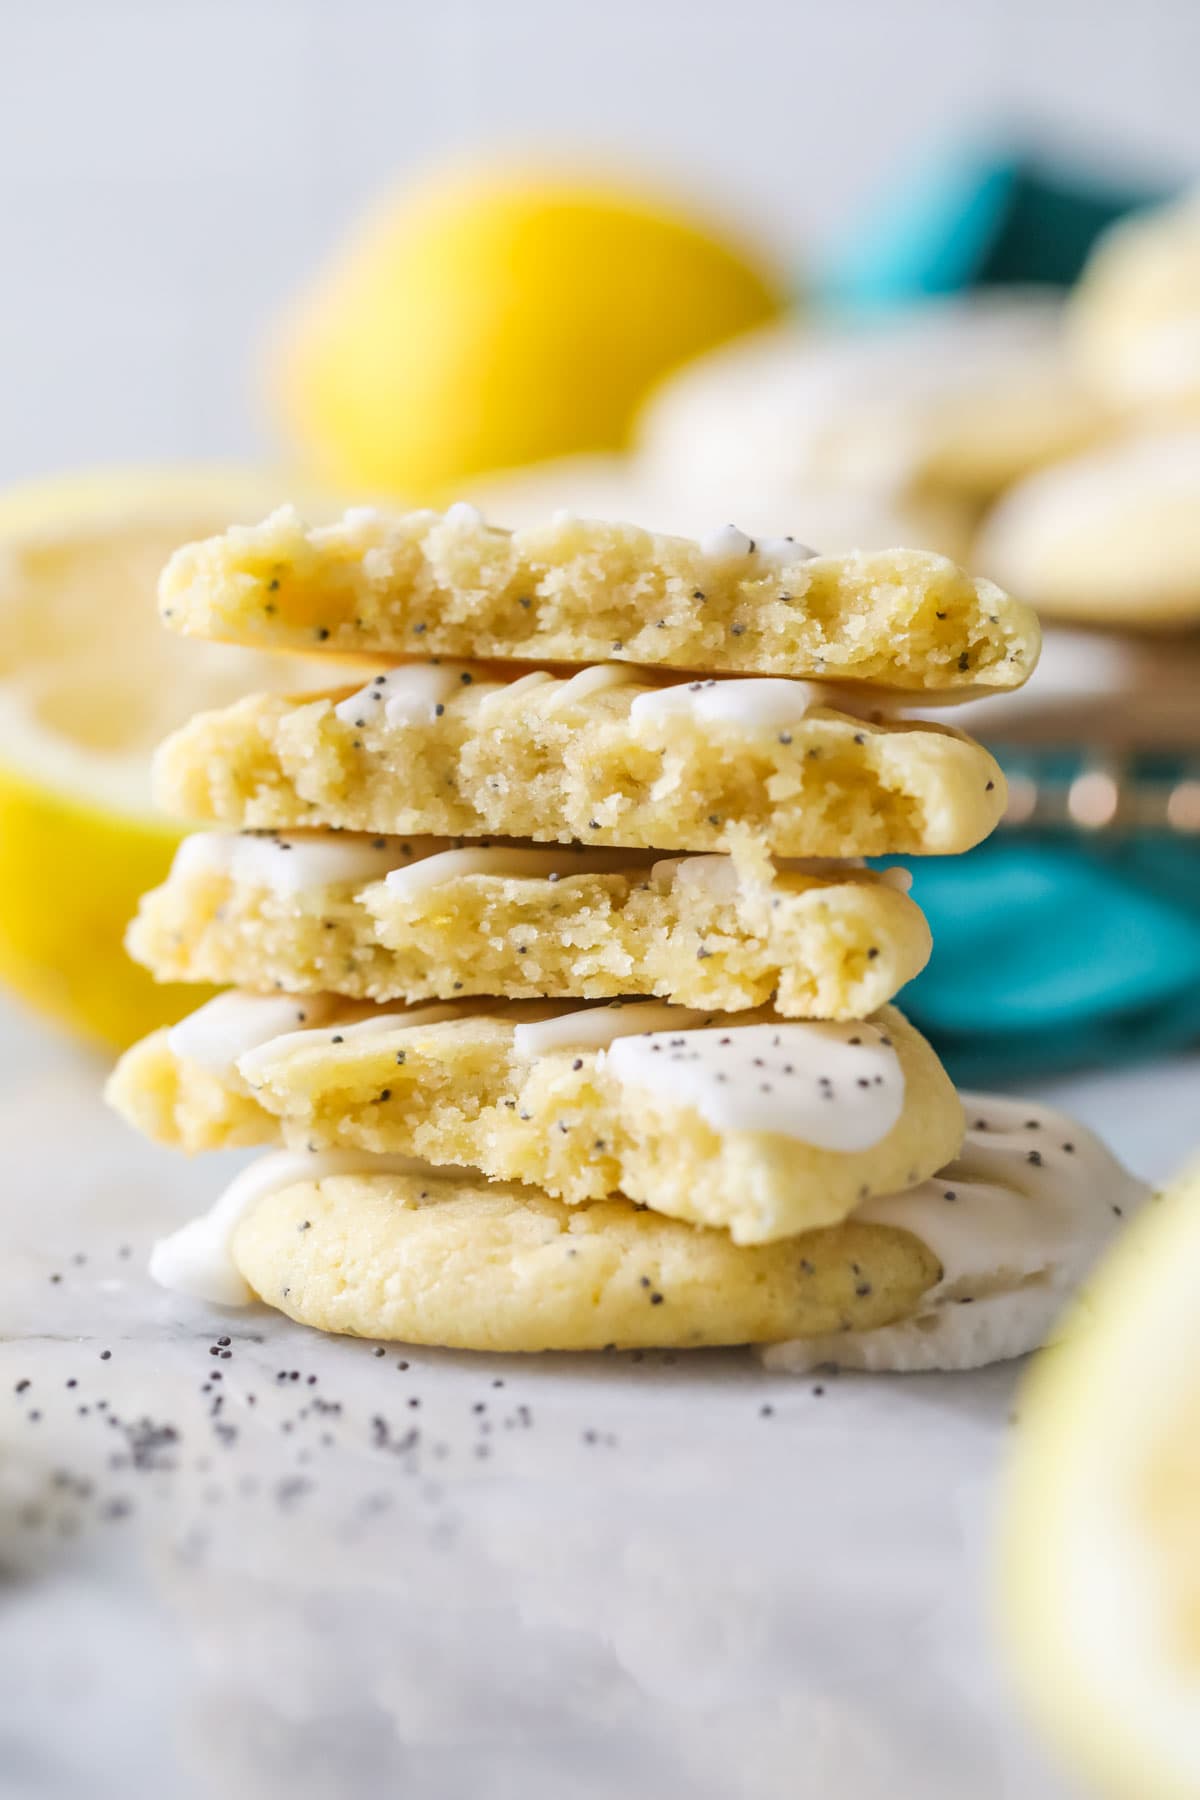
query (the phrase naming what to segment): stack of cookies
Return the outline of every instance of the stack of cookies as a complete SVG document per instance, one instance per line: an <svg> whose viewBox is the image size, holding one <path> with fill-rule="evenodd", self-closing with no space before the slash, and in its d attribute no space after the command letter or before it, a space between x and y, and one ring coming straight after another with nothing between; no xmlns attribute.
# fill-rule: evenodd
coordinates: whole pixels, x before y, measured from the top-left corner
<svg viewBox="0 0 1200 1800"><path fill-rule="evenodd" d="M1010 1287L1071 1252L1112 1165L1085 1132L1008 1103L964 1106L930 1047L889 1002L929 955L929 933L901 870L868 871L864 856L964 852L993 829L1004 807L1003 777L987 751L950 727L897 720L895 706L1018 687L1036 664L1039 631L1030 610L939 556L908 551L823 558L789 538L755 542L728 526L702 544L564 516L512 534L464 506L392 517L364 509L312 531L291 511L178 552L162 578L163 619L180 632L329 659L331 690L314 698L259 695L195 719L161 748L157 791L170 810L216 828L184 840L167 883L146 898L130 933L131 952L163 979L233 985L184 1021L129 1050L110 1082L113 1103L150 1138L186 1149L270 1145L206 1215L158 1245L152 1268L166 1284L225 1305L256 1297L321 1330L493 1351L771 1343L887 1345L899 1329L924 1337L950 1301L992 1299L1000 1251Z"/></svg>

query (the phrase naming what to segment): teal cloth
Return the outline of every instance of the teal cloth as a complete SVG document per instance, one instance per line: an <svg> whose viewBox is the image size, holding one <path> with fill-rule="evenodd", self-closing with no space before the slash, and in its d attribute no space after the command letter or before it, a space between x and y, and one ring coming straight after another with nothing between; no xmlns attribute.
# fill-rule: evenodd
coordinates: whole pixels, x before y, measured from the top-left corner
<svg viewBox="0 0 1200 1800"><path fill-rule="evenodd" d="M1115 182L1021 148L969 141L942 145L905 169L860 217L817 275L817 293L830 307L843 312L874 312L980 286L1041 283L1067 287L1078 275L1094 241L1106 227L1129 210L1168 198L1170 189Z"/></svg>
<svg viewBox="0 0 1200 1800"><path fill-rule="evenodd" d="M956 1081L970 1084L1129 1061L1200 1042L1200 846L1156 836L1109 842L1033 834L991 840L965 857L912 860L913 895L930 920L935 947L928 969L904 990L900 1004L937 1047Z"/></svg>
<svg viewBox="0 0 1200 1800"><path fill-rule="evenodd" d="M1001 835L964 858L911 861L915 897L930 919L935 946L928 969L902 993L903 1007L933 1041L958 1082L984 1083L1135 1059L1200 1042L1200 845L1161 836L1122 841L1030 832ZM1092 176L1016 145L974 141L940 145L893 180L818 275L817 292L837 311L862 314L910 305L930 296L1007 283L1067 285L1077 276L1096 237L1124 212L1168 197L1169 191ZM1062 780L1078 769L1078 758L1012 756L1009 767Z"/></svg>

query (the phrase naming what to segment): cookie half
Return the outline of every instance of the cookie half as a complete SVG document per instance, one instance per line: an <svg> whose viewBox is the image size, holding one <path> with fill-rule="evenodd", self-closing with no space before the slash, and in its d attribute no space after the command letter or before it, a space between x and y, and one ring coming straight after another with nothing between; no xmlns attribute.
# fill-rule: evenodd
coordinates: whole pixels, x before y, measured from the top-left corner
<svg viewBox="0 0 1200 1800"><path fill-rule="evenodd" d="M760 879L724 855L656 859L636 852L457 844L435 839L374 838L350 833L250 834L208 832L184 840L167 882L144 897L127 941L130 953L163 981L199 981L300 993L326 991L374 1001L440 999L473 994L513 998L655 996L690 1006L731 1012L772 1002L783 1017L856 1018L874 1011L923 968L931 948L928 925L905 891L903 869L880 875L836 864L764 870Z"/></svg>
<svg viewBox="0 0 1200 1800"><path fill-rule="evenodd" d="M906 689L1013 688L1025 681L1037 660L1037 619L1028 608L936 554L906 549L823 557L790 538L755 539L727 525L701 543L559 513L546 523L510 532L489 526L474 506L458 505L444 515L426 511L391 516L368 507L353 510L337 525L309 529L293 509L282 509L258 527L241 527L176 552L161 580L161 616L177 630L256 645L392 655L413 654L587 663L612 656L648 667L864 680Z"/></svg>
<svg viewBox="0 0 1200 1800"><path fill-rule="evenodd" d="M491 1178L524 1180L574 1204L619 1192L669 1215L727 1229L738 1243L763 1242L842 1219L870 1195L911 1186L953 1158L963 1138L962 1104L930 1046L894 1008L866 1022L804 1024L755 1011L741 1021L648 1001L580 1009L556 1003L450 1006L368 1014L343 1001L222 995L169 1032L158 1032L125 1054L110 1082L109 1099L147 1136L192 1150L281 1141L293 1147L412 1154L436 1164L479 1168Z"/></svg>
<svg viewBox="0 0 1200 1800"><path fill-rule="evenodd" d="M946 727L853 716L844 693L805 682L764 678L651 685L644 673L607 663L565 679L541 670L504 682L486 665L405 664L352 691L337 690L314 701L257 694L225 710L201 714L163 744L157 759L157 796L166 808L191 819L266 828L325 827L390 834L487 835L678 851L729 851L752 840L783 857L961 853L988 835L1002 815L1006 790L998 764L980 745Z"/></svg>

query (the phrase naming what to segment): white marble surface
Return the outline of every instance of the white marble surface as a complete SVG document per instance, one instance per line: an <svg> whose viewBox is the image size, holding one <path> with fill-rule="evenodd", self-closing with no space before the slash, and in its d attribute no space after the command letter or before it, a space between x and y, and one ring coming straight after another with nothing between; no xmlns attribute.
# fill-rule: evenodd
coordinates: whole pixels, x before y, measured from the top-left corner
<svg viewBox="0 0 1200 1800"><path fill-rule="evenodd" d="M208 1794L316 1800L399 1793L437 1800L634 1795L803 1800L1065 1800L1070 1791L1027 1740L997 1670L987 1622L988 1527L1019 1369L999 1368L971 1377L789 1379L763 1373L747 1354L493 1360L321 1340L266 1312L224 1315L156 1293L141 1270L149 1239L202 1202L216 1173L139 1145L98 1103L101 1067L13 1014L0 1014L0 1669L0 1793L34 1800ZM1142 1174L1161 1175L1190 1147L1198 1064L1185 1061L1132 1075L1058 1084L1053 1095L1101 1127Z"/></svg>

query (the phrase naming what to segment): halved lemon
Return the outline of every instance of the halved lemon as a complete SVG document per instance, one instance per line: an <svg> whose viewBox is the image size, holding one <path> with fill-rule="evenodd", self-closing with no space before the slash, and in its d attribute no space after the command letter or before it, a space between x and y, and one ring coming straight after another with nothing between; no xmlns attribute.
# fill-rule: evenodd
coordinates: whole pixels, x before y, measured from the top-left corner
<svg viewBox="0 0 1200 1800"><path fill-rule="evenodd" d="M226 703L258 687L316 687L311 664L177 638L161 630L154 607L157 577L170 552L185 540L260 518L289 494L283 476L250 471L186 468L165 471L123 470L65 477L20 487L0 496L0 978L28 1002L85 1036L119 1046L198 1004L197 989L158 986L126 957L121 940L140 893L163 878L182 827L154 813L149 790L149 758L156 741L198 709Z"/></svg>
<svg viewBox="0 0 1200 1800"><path fill-rule="evenodd" d="M1044 1353L1032 1371L1020 1410L1003 1520L1000 1603L1017 1676L1036 1715L1100 1793L1140 1800L1196 1800L1200 1793L1200 1164L1135 1224L1089 1289L1065 1345Z"/></svg>

